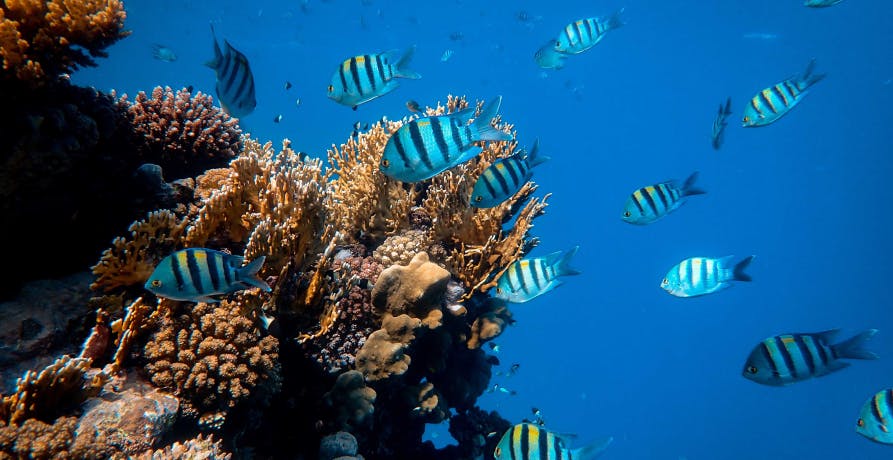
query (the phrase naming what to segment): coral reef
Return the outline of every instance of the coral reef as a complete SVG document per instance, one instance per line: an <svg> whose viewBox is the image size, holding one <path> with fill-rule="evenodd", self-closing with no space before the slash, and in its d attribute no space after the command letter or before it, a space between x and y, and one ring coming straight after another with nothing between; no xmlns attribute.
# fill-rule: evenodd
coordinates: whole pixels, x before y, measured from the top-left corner
<svg viewBox="0 0 893 460"><path fill-rule="evenodd" d="M145 452L132 458L136 460L178 460L182 459L207 460L229 460L233 456L224 451L219 440L216 440L211 436L200 435L194 438L181 442L175 442L169 446L157 450Z"/></svg>
<svg viewBox="0 0 893 460"><path fill-rule="evenodd" d="M353 431L371 422L371 416L374 411L374 403L377 393L371 388L366 386L362 372L352 370L339 375L332 390L323 396L324 404L335 413L332 422L338 430Z"/></svg>
<svg viewBox="0 0 893 460"><path fill-rule="evenodd" d="M380 309L387 310L391 315L396 316L406 313L413 317L421 319L423 323L432 327L436 327L442 314L438 308L451 274L443 268L429 261L427 253L421 252L414 256L407 266L394 265L384 270L379 277L371 293L373 305Z"/></svg>
<svg viewBox="0 0 893 460"><path fill-rule="evenodd" d="M356 439L348 432L341 431L325 437L321 440L318 459L321 460L363 460L362 456L357 454L358 450L358 444Z"/></svg>

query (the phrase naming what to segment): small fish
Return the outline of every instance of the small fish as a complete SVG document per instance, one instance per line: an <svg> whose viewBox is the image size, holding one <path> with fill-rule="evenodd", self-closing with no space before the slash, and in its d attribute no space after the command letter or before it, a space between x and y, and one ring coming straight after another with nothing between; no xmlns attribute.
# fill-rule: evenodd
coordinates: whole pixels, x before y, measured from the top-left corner
<svg viewBox="0 0 893 460"><path fill-rule="evenodd" d="M856 431L869 439L882 444L893 444L893 389L886 389L878 392L863 404L856 426Z"/></svg>
<svg viewBox="0 0 893 460"><path fill-rule="evenodd" d="M613 437L607 437L585 447L570 450L565 436L550 431L530 423L520 423L508 429L501 438L494 451L494 460L558 460L562 459L579 460L592 460L599 457L613 441Z"/></svg>
<svg viewBox="0 0 893 460"><path fill-rule="evenodd" d="M302 100L299 98L297 98L296 101L296 106L300 107L302 103Z"/></svg>
<svg viewBox="0 0 893 460"><path fill-rule="evenodd" d="M804 0L804 6L816 8L829 7L838 4L843 0Z"/></svg>
<svg viewBox="0 0 893 460"><path fill-rule="evenodd" d="M465 34L460 31L456 31L458 32L454 32L449 35L450 40L455 41L460 41L464 39L464 35Z"/></svg>
<svg viewBox="0 0 893 460"><path fill-rule="evenodd" d="M517 395L517 391L511 390L498 384L499 383L496 383L486 391L489 393L498 392L506 394L513 395L511 396Z"/></svg>
<svg viewBox="0 0 893 460"><path fill-rule="evenodd" d="M844 359L861 359L868 360L879 359L876 354L862 347L879 331L875 329L869 329L841 343L831 344L838 333L839 328L817 333L801 333L785 334L767 338L755 347L750 354L741 373L744 377L757 383L773 386L781 386L825 375L848 367L851 363L840 361Z"/></svg>
<svg viewBox="0 0 893 460"><path fill-rule="evenodd" d="M512 139L512 135L497 129L491 125L491 120L498 115L502 99L500 95L485 106L471 125L466 124L474 115L475 109L471 107L453 114L420 118L403 124L387 141L380 164L380 169L386 176L405 182L417 182L427 179L467 161L481 153L483 148L474 143L481 141L508 141Z"/></svg>
<svg viewBox="0 0 893 460"><path fill-rule="evenodd" d="M194 89L194 86L192 85L188 85L186 89L188 93L192 93Z"/></svg>
<svg viewBox="0 0 893 460"><path fill-rule="evenodd" d="M488 345L491 350L494 353L498 354L500 352L500 348L499 345L494 342L488 342Z"/></svg>
<svg viewBox="0 0 893 460"><path fill-rule="evenodd" d="M291 89L293 85L292 84L290 81L286 81L285 84L285 89L286 91Z"/></svg>
<svg viewBox="0 0 893 460"><path fill-rule="evenodd" d="M341 104L351 107L355 110L360 105L391 92L399 86L396 78L421 79L419 74L406 68L413 56L415 47L411 47L398 59L399 50L392 50L384 53L355 56L345 60L334 73L327 91L328 97Z"/></svg>
<svg viewBox="0 0 893 460"><path fill-rule="evenodd" d="M746 39L757 40L762 40L766 41L778 39L778 35L774 33L762 32L749 32L742 35L742 37Z"/></svg>
<svg viewBox="0 0 893 460"><path fill-rule="evenodd" d="M282 119L282 115L280 114L278 115L276 115L273 120L275 124L276 123L279 123Z"/></svg>
<svg viewBox="0 0 893 460"><path fill-rule="evenodd" d="M212 303L220 301L209 296L227 294L254 287L270 292L272 288L256 275L265 261L265 256L259 257L242 267L243 258L214 250L202 248L190 248L174 252L163 259L156 267L144 287L157 296L175 300Z"/></svg>
<svg viewBox="0 0 893 460"><path fill-rule="evenodd" d="M633 192L625 203L622 218L627 223L638 225L646 225L656 221L678 208L685 203L687 197L707 193L702 190L694 188L694 183L698 177L697 171L690 175L681 187L673 180L643 187Z"/></svg>
<svg viewBox="0 0 893 460"><path fill-rule="evenodd" d="M715 150L719 150L723 141L723 134L725 129L728 124L727 119L732 113L731 108L731 98L728 98L724 107L722 103L719 106L718 112L713 124L712 137L712 145Z"/></svg>
<svg viewBox="0 0 893 460"><path fill-rule="evenodd" d="M815 65L815 58L810 62L802 75L789 78L768 88L762 90L750 100L749 104L745 107L744 116L742 122L743 127L756 127L769 125L779 119L797 105L808 92L810 87L824 78L826 74L812 75Z"/></svg>
<svg viewBox="0 0 893 460"><path fill-rule="evenodd" d="M211 28L214 45L215 57L205 65L215 70L216 76L216 92L222 108L230 115L237 118L243 117L253 112L256 106L255 89L254 79L246 56L231 46L229 42L224 40L225 53L219 46L212 23Z"/></svg>
<svg viewBox="0 0 893 460"><path fill-rule="evenodd" d="M751 263L755 256L751 255L738 262L733 268L728 268L733 256L728 256L717 259L702 257L694 257L684 260L672 268L662 281L660 286L670 294L679 297L691 297L709 294L722 290L731 286L731 281L752 281L751 277L743 271Z"/></svg>
<svg viewBox="0 0 893 460"><path fill-rule="evenodd" d="M420 108L419 103L414 100L409 100L405 103L407 108L410 112L417 113L421 112Z"/></svg>
<svg viewBox="0 0 893 460"><path fill-rule="evenodd" d="M538 140L536 140L528 155L524 150L519 150L508 157L499 159L493 162L488 168L483 171L474 184L471 196L470 205L479 208L489 208L497 206L518 192L524 184L532 178L532 168L548 160L547 156L537 156L538 150Z"/></svg>
<svg viewBox="0 0 893 460"><path fill-rule="evenodd" d="M550 40L537 50L534 56L535 61L542 69L560 69L564 67L568 54L562 53L555 50L556 43L554 40Z"/></svg>
<svg viewBox="0 0 893 460"><path fill-rule="evenodd" d="M535 423L539 426L545 426L545 420L541 410L535 407L532 407L531 410L534 417L534 423Z"/></svg>
<svg viewBox="0 0 893 460"><path fill-rule="evenodd" d="M440 58L441 62L447 62L451 57L454 53L454 51L450 49L446 49L442 54Z"/></svg>
<svg viewBox="0 0 893 460"><path fill-rule="evenodd" d="M543 257L519 260L510 265L502 275L497 282L495 297L509 302L520 303L529 301L561 285L562 281L557 278L561 276L578 275L579 271L569 266L570 261L580 246L576 246L565 252L557 251Z"/></svg>
<svg viewBox="0 0 893 460"><path fill-rule="evenodd" d="M591 48L601 41L607 32L620 27L625 24L620 17L624 9L620 9L609 18L590 18L578 20L571 23L566 26L555 43L554 50L561 53L570 54L579 54Z"/></svg>
<svg viewBox="0 0 893 460"><path fill-rule="evenodd" d="M172 62L177 60L176 54L169 48L163 45L159 44L152 44L152 54L153 58L166 62Z"/></svg>

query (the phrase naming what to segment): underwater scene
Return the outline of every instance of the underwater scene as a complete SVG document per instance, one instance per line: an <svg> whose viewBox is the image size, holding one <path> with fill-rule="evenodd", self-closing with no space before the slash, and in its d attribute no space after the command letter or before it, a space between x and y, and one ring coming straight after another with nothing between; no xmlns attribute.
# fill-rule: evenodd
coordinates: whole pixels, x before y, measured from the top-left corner
<svg viewBox="0 0 893 460"><path fill-rule="evenodd" d="M0 236L6 247L0 294L0 459L113 459L750 460L799 459L864 460L893 458L893 238L893 3L884 0L578 1L259 0L252 2L193 0L5 0L0 7Z"/></svg>

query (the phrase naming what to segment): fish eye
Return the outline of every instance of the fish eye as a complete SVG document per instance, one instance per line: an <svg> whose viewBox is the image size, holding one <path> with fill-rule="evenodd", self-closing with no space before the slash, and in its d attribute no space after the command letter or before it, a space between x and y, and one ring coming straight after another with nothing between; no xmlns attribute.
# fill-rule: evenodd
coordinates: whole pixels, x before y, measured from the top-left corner
<svg viewBox="0 0 893 460"><path fill-rule="evenodd" d="M747 372L751 374L755 374L759 371L758 370L754 365L753 367L752 365L747 367Z"/></svg>
<svg viewBox="0 0 893 460"><path fill-rule="evenodd" d="M863 419L861 418L859 418L857 422L857 426L860 427L864 427L865 425L865 423Z"/></svg>
<svg viewBox="0 0 893 460"><path fill-rule="evenodd" d="M561 43L560 41L556 41L555 43L555 47L556 49L560 48Z"/></svg>
<svg viewBox="0 0 893 460"><path fill-rule="evenodd" d="M156 280L152 280L151 285L153 287L158 288L156 287L161 287L162 283L161 280L155 279Z"/></svg>
<svg viewBox="0 0 893 460"><path fill-rule="evenodd" d="M499 287L497 287L496 290L497 293L500 294L503 292L503 289Z"/></svg>
<svg viewBox="0 0 893 460"><path fill-rule="evenodd" d="M383 167L387 168L391 165L390 164L389 160L386 159L382 159L381 164Z"/></svg>
<svg viewBox="0 0 893 460"><path fill-rule="evenodd" d="M481 202L483 198L481 195L479 195L475 197L475 202Z"/></svg>
<svg viewBox="0 0 893 460"><path fill-rule="evenodd" d="M743 119L744 122L746 123L750 121L750 117L749 116L745 116Z"/></svg>
<svg viewBox="0 0 893 460"><path fill-rule="evenodd" d="M667 285L668 283L668 279L666 278L664 278L661 283L663 285Z"/></svg>
<svg viewBox="0 0 893 460"><path fill-rule="evenodd" d="M496 447L494 451L494 455L495 457L499 457L501 455L501 451L500 447ZM861 420L860 421L861 423Z"/></svg>
<svg viewBox="0 0 893 460"><path fill-rule="evenodd" d="M329 85L327 89L328 92L332 92L334 89L333 85Z"/></svg>
<svg viewBox="0 0 893 460"><path fill-rule="evenodd" d="M630 211L625 211L623 215L625 217L630 217L631 215Z"/></svg>

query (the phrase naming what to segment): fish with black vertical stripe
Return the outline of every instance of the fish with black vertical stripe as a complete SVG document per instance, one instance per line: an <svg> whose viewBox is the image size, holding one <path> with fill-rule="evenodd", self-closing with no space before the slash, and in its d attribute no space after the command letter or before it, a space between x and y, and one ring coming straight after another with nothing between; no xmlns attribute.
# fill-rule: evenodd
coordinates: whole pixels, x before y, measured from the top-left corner
<svg viewBox="0 0 893 460"><path fill-rule="evenodd" d="M812 59L803 74L791 77L783 81L762 90L755 95L745 107L742 123L742 127L759 127L768 125L776 121L786 114L802 100L814 84L822 80L827 74L813 74L816 59Z"/></svg>
<svg viewBox="0 0 893 460"><path fill-rule="evenodd" d="M742 373L744 377L757 383L773 386L782 386L829 374L849 366L845 359L878 360L877 354L864 348L865 343L871 339L878 331L874 329L869 329L840 343L833 343L840 329L834 329L816 333L793 333L778 335L765 339L752 350L744 366Z"/></svg>
<svg viewBox="0 0 893 460"><path fill-rule="evenodd" d="M820 8L829 7L838 4L843 0L804 0L804 6L815 8Z"/></svg>
<svg viewBox="0 0 893 460"><path fill-rule="evenodd" d="M481 208L489 208L497 206L518 192L524 184L532 178L532 168L548 160L549 157L538 155L538 140L536 140L529 153L523 150L519 150L508 157L499 159L486 168L477 179L473 187L470 203L471 206Z"/></svg>
<svg viewBox="0 0 893 460"><path fill-rule="evenodd" d="M685 203L687 197L706 193L705 191L695 188L694 184L698 177L698 172L693 172L681 186L674 180L667 181L657 184L646 186L638 189L632 193L625 203L622 218L627 223L638 225L646 225L654 222L675 210Z"/></svg>
<svg viewBox="0 0 893 460"><path fill-rule="evenodd" d="M219 251L203 248L190 248L177 251L164 258L156 267L145 284L145 288L157 296L175 300L210 303L220 301L209 296L227 294L254 287L270 293L271 287L257 276L265 260L265 256L261 256L242 266L243 258Z"/></svg>
<svg viewBox="0 0 893 460"><path fill-rule="evenodd" d="M694 257L683 260L671 269L663 279L660 286L669 293L677 297L694 297L713 293L730 287L733 281L752 281L751 276L743 272L756 256L751 255L732 265L733 255L720 258Z"/></svg>
<svg viewBox="0 0 893 460"><path fill-rule="evenodd" d="M420 118L407 122L391 135L386 144L380 163L380 171L387 176L405 182L416 182L431 178L437 174L467 161L481 153L484 149L474 143L481 141L511 141L512 134L500 130L491 125L492 119L497 116L502 101L501 96L496 98L485 106L475 119L475 108L471 107L453 114ZM474 123L468 124L470 118L474 118Z"/></svg>
<svg viewBox="0 0 893 460"><path fill-rule="evenodd" d="M856 431L862 435L873 441L884 444L893 444L893 389L885 389L878 392L863 404L856 425Z"/></svg>
<svg viewBox="0 0 893 460"><path fill-rule="evenodd" d="M625 24L620 17L624 9L620 9L611 16L607 18L601 17L596 17L577 20L565 26L555 42L554 51L565 54L579 54L591 48L600 42L609 31L619 28Z"/></svg>
<svg viewBox="0 0 893 460"><path fill-rule="evenodd" d="M719 150L722 144L724 131L728 124L727 118L732 114L731 105L731 98L728 98L725 104L720 103L717 115L713 123L712 134L711 141L712 139L712 145L715 150Z"/></svg>
<svg viewBox="0 0 893 460"><path fill-rule="evenodd" d="M212 24L211 26L212 36L214 40L214 58L205 64L216 72L216 94L224 111L233 117L240 118L252 113L256 107L255 86L253 75L248 60L244 54L232 47L228 41L224 39L224 51L220 48Z"/></svg>
<svg viewBox="0 0 893 460"><path fill-rule="evenodd" d="M584 447L573 449L569 448L565 436L553 432L532 423L520 423L509 428L503 435L494 450L494 460L592 460L598 458L609 446L613 441L613 437L606 437Z"/></svg>
<svg viewBox="0 0 893 460"><path fill-rule="evenodd" d="M581 272L569 266L570 261L580 247L577 246L565 252L557 251L542 257L521 259L511 264L500 277L497 282L495 297L509 302L522 303L529 301L554 289L563 283L558 278L562 276L576 275Z"/></svg>
<svg viewBox="0 0 893 460"><path fill-rule="evenodd" d="M357 106L389 93L399 86L397 78L420 79L421 75L407 68L414 53L414 46L404 53L401 58L398 50L392 50L384 53L360 55L345 59L332 76L327 92L329 98L343 105L349 106L356 110Z"/></svg>

